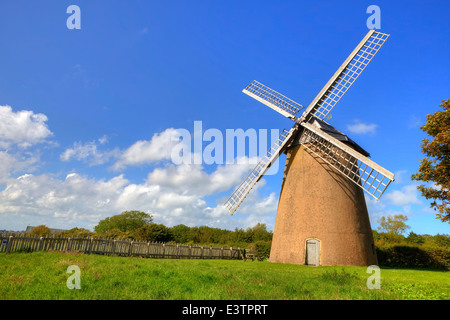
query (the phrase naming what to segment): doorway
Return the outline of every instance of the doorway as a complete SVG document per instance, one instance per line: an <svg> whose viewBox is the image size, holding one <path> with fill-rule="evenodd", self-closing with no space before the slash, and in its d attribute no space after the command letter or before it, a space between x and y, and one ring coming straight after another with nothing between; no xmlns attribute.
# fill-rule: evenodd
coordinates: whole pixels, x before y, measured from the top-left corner
<svg viewBox="0 0 450 320"><path fill-rule="evenodd" d="M307 239L306 244L306 265L313 266L318 266L320 263L320 241L317 239Z"/></svg>

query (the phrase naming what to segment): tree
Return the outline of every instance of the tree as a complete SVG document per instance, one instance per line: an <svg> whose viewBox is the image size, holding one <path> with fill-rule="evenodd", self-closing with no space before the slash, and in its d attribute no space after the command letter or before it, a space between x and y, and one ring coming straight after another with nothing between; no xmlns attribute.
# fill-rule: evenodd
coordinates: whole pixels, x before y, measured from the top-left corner
<svg viewBox="0 0 450 320"><path fill-rule="evenodd" d="M86 229L76 227L64 232L63 231L63 236L66 237L83 237L92 236L93 234L92 232Z"/></svg>
<svg viewBox="0 0 450 320"><path fill-rule="evenodd" d="M423 244L425 241L425 237L422 236L414 233L414 232L411 231L405 240L411 243L419 244Z"/></svg>
<svg viewBox="0 0 450 320"><path fill-rule="evenodd" d="M96 233L105 233L113 229L117 229L124 232L134 230L141 227L145 225L151 224L153 220L152 216L144 212L136 211L125 211L120 214L105 218L105 219L100 221L99 223L94 229Z"/></svg>
<svg viewBox="0 0 450 320"><path fill-rule="evenodd" d="M271 241L272 239L273 234L267 230L266 224L258 223L252 228L251 227L252 236L252 240L255 241Z"/></svg>
<svg viewBox="0 0 450 320"><path fill-rule="evenodd" d="M39 225L31 230L30 234L33 236L37 236L50 235L51 233L50 228L44 225Z"/></svg>
<svg viewBox="0 0 450 320"><path fill-rule="evenodd" d="M436 215L441 221L450 223L450 98L441 102L440 106L444 109L426 117L426 124L420 127L424 132L433 139L426 138L422 141L421 150L427 157L421 160L418 172L411 177L412 180L421 181L429 183L433 183L431 186L419 185L418 189L426 199L434 199L430 205L432 209L439 211Z"/></svg>
<svg viewBox="0 0 450 320"><path fill-rule="evenodd" d="M396 235L399 235L406 231L406 230L410 228L409 226L404 223L409 219L405 216L403 215L393 215L395 216L382 217L378 220L379 224L378 230L380 230L380 232L384 232Z"/></svg>
<svg viewBox="0 0 450 320"><path fill-rule="evenodd" d="M186 243L191 240L189 236L189 235L191 228L185 225L182 224L171 227L170 230L173 240L177 243Z"/></svg>
<svg viewBox="0 0 450 320"><path fill-rule="evenodd" d="M171 240L171 236L170 232L168 228L162 224L156 224L152 223L152 224L145 225L134 230L133 235L134 238L140 240L151 242L167 242Z"/></svg>

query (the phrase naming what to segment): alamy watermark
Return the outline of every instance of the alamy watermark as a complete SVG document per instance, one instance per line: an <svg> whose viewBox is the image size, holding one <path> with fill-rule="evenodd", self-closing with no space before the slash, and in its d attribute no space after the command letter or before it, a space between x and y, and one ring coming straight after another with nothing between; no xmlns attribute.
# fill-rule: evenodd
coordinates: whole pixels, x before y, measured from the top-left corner
<svg viewBox="0 0 450 320"><path fill-rule="evenodd" d="M66 284L67 288L72 290L73 289L81 289L81 272L79 266L75 265L70 265L67 269L66 273L71 274L68 278Z"/></svg>
<svg viewBox="0 0 450 320"><path fill-rule="evenodd" d="M79 6L75 5L71 5L67 7L66 13L71 14L67 19L66 21L66 25L69 30L76 29L81 29L81 10Z"/></svg>
<svg viewBox="0 0 450 320"><path fill-rule="evenodd" d="M367 14L371 14L368 18L366 22L366 25L368 29L381 29L381 11L379 6L375 5L371 5L367 8L366 12Z"/></svg>
<svg viewBox="0 0 450 320"><path fill-rule="evenodd" d="M251 164L256 165L260 158L264 157L269 149L278 138L281 130L277 129L257 129L250 128L246 130L240 129L226 129L225 132L215 128L211 128L204 130L202 121L194 121L194 128L193 133L186 129L176 129L176 133L171 138L171 160L175 165L190 164L203 164L210 165L215 164L219 165L228 164ZM277 174L279 166L272 164L266 175Z"/></svg>
<svg viewBox="0 0 450 320"><path fill-rule="evenodd" d="M366 284L367 288L371 290L374 289L380 289L381 287L381 272L379 266L376 265L372 265L368 267L366 272L371 275L367 280Z"/></svg>

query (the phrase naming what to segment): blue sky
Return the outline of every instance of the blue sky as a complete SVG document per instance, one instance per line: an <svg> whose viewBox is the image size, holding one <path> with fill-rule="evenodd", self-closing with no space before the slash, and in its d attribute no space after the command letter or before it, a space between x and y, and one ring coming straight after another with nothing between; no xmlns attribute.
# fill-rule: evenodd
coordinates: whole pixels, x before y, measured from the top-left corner
<svg viewBox="0 0 450 320"><path fill-rule="evenodd" d="M59 228L83 227L93 229L100 219L128 210L141 210L153 214L155 222L167 225L206 225L230 229L250 227L261 221L273 230L285 156L280 157L280 172L262 179L233 217L221 211L221 204L251 169L252 165L175 165L170 158L171 138L180 128L193 132L195 121L201 121L203 130L216 129L225 135L226 129L290 129L292 122L242 93L242 89L254 79L307 106L366 33L367 7L374 4L381 8L381 31L392 35L374 59L332 112L331 124L348 135L370 152L374 161L396 174L396 180L378 202L367 199L372 226L375 230L379 217L394 214L407 214L412 232L423 234L449 233L449 225L437 220L426 199L421 197L410 177L416 171L421 157L420 142L426 136L420 129L427 114L438 111L441 101L449 97L450 72L449 51L450 23L448 19L450 7L447 1L174 1L13 1L0 4L1 69L0 86L0 229L24 230L27 225L43 224ZM69 30L65 23L70 16L65 9L73 3L81 8L81 30Z"/></svg>

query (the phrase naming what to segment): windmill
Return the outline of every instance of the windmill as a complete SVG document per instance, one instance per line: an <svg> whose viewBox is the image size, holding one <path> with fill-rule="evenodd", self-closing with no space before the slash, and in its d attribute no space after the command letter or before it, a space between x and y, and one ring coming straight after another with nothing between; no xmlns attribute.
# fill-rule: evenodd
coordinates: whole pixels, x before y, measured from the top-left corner
<svg viewBox="0 0 450 320"><path fill-rule="evenodd" d="M314 99L307 108L260 83L256 81L250 83L243 92L293 121L295 125L289 130L283 130L278 139L258 162L256 166L225 202L224 206L233 214L253 187L282 153L286 153L286 161L269 261L276 262L313 265L367 265L378 264L363 190L378 200L394 178L393 174L368 158L369 154L348 136L334 128L326 122L332 110L369 63L390 35L370 30Z"/></svg>

